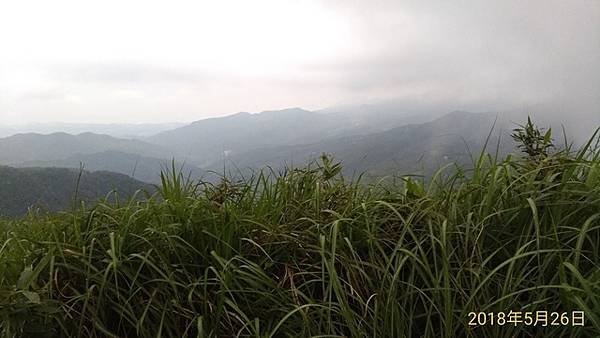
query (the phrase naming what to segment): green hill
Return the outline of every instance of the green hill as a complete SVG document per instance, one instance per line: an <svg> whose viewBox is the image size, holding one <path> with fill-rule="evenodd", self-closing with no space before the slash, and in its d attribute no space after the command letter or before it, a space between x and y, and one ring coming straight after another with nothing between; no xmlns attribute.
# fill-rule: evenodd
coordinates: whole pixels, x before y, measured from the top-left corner
<svg viewBox="0 0 600 338"><path fill-rule="evenodd" d="M123 198L128 199L139 189L152 189L148 185L124 175L108 172L92 172L84 171L80 174L80 170L60 168L16 168L0 166L0 216L17 216L25 214L31 208L48 211L68 210L72 208L75 196L80 201L93 202L105 197L114 190Z"/></svg>

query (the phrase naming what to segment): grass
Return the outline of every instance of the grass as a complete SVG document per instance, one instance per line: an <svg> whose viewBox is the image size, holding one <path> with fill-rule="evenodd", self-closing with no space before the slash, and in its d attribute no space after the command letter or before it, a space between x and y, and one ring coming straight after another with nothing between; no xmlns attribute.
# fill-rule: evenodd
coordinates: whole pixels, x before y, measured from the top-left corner
<svg viewBox="0 0 600 338"><path fill-rule="evenodd" d="M224 180L218 185L190 181L174 170L164 174L158 194L119 203L105 201L90 209L79 207L70 213L38 215L0 222L0 334L4 337L30 336L141 337L419 337L600 336L600 150L591 142L576 153L568 150L538 156L497 158L483 153L471 171L446 168L427 181L411 178L383 181L367 185L343 178L340 165L326 158L305 168L278 173L263 171L241 181ZM585 326L469 325L469 312L506 312L511 311L585 311Z"/></svg>

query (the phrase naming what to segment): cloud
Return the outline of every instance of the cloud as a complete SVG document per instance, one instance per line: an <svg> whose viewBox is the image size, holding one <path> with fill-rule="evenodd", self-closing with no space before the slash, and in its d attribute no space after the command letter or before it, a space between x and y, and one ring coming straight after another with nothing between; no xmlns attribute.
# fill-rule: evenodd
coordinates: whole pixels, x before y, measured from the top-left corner
<svg viewBox="0 0 600 338"><path fill-rule="evenodd" d="M322 73L335 84L359 95L365 91L388 96L424 95L433 100L445 100L454 97L455 101L503 101L505 106L562 99L573 102L587 102L587 107L579 108L596 113L600 88L600 1L498 1L419 2L401 1L380 1L367 3L337 2L333 6L350 17L360 29L356 39L358 50L355 54L342 55L334 62L312 64L307 70Z"/></svg>
<svg viewBox="0 0 600 338"><path fill-rule="evenodd" d="M0 56L0 113L32 120L128 121L133 122L176 120L187 121L241 111L256 111L294 106L315 109L337 104L366 102L379 99L426 103L447 111L458 109L491 110L537 105L554 107L570 116L600 114L600 0L417 1L376 0L372 1L329 1L287 2L282 0L257 4L244 2L243 11L233 11L231 6L175 3L153 3L141 8L131 5L119 11L112 10L115 2L96 8L104 14L100 20L88 9L64 5L78 12L60 19L61 0L47 8L55 12L57 25L51 25L45 15L36 18L47 31L19 26L24 32L7 35L7 47ZM4 18L20 26L22 20L11 14ZM131 19L139 13L146 13L133 26Z"/></svg>
<svg viewBox="0 0 600 338"><path fill-rule="evenodd" d="M168 66L170 65L151 65L128 62L90 62L86 63L54 65L46 67L44 73L45 77L51 81L93 84L195 84L201 84L214 80L214 76L209 73L187 68Z"/></svg>

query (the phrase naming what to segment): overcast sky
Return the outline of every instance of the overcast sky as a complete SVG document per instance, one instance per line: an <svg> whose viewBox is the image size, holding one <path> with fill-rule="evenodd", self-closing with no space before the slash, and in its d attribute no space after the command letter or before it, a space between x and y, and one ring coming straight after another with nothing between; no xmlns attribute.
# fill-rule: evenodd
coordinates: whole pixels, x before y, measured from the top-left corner
<svg viewBox="0 0 600 338"><path fill-rule="evenodd" d="M58 121L73 122L145 122L190 121L242 111L251 112L297 106L313 110L339 104L370 102L387 99L407 99L443 103L449 111L457 108L482 107L492 110L542 103L561 105L563 110L586 114L600 114L600 0L474 1L235 1L81 1L19 1L0 1L0 124Z"/></svg>

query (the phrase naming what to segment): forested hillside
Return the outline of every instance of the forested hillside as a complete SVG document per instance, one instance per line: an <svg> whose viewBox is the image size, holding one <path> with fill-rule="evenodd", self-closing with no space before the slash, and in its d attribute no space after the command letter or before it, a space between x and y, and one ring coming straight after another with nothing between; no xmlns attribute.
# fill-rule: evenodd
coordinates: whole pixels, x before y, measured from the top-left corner
<svg viewBox="0 0 600 338"><path fill-rule="evenodd" d="M25 214L29 209L34 210L38 209L44 212L49 211L70 210L73 206L75 201L85 201L91 207L96 200L106 197L111 191L116 191L121 198L129 200L138 189L146 189L151 192L153 187L124 175L108 172L92 172L61 168L16 168L0 166L0 216L17 216Z"/></svg>

